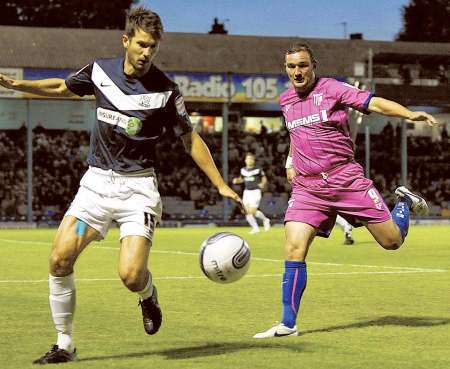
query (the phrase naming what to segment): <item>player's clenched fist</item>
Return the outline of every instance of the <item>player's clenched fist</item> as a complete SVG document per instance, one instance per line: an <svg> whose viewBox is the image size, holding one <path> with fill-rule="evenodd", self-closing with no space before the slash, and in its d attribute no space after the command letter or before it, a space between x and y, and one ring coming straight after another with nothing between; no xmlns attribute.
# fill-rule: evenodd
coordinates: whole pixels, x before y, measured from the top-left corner
<svg viewBox="0 0 450 369"><path fill-rule="evenodd" d="M14 80L2 74L0 74L0 86L10 89L13 88L13 82Z"/></svg>
<svg viewBox="0 0 450 369"><path fill-rule="evenodd" d="M287 179L289 183L292 183L292 181L296 174L294 168L286 168L286 173Z"/></svg>

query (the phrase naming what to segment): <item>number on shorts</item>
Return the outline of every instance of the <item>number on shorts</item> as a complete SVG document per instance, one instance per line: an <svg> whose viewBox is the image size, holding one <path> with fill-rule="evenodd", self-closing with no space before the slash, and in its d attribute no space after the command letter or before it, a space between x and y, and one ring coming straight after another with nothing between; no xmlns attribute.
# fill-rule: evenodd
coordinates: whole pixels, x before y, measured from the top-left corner
<svg viewBox="0 0 450 369"><path fill-rule="evenodd" d="M155 217L153 214L144 212L144 225L149 229L150 233L153 233L155 225Z"/></svg>

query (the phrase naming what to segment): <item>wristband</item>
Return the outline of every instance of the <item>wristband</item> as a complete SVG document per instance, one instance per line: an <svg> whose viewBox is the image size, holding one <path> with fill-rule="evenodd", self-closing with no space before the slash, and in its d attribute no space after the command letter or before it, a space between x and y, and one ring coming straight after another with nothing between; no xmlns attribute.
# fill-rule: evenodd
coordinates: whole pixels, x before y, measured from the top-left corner
<svg viewBox="0 0 450 369"><path fill-rule="evenodd" d="M286 162L285 164L285 168L287 169L291 169L293 167L293 163L292 156L287 156Z"/></svg>

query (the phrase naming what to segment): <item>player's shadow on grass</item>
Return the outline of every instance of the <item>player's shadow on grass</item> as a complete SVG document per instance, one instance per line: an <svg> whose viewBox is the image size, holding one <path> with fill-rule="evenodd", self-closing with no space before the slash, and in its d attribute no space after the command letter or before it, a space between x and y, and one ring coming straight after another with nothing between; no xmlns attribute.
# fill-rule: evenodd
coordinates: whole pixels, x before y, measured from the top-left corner
<svg viewBox="0 0 450 369"><path fill-rule="evenodd" d="M159 352L168 359L176 360L219 355L251 349L277 349L288 350L299 353L301 352L310 351L306 347L311 345L305 342L300 342L294 338L291 342L287 342L287 341L276 343L256 341L251 343L241 342L212 343L208 343L203 345L164 350Z"/></svg>
<svg viewBox="0 0 450 369"><path fill-rule="evenodd" d="M437 317L413 317L391 316L387 316L348 324L338 325L323 328L313 329L300 332L303 335L312 333L329 332L346 329L363 328L374 326L392 326L415 327L428 327L450 324L450 319Z"/></svg>
<svg viewBox="0 0 450 369"><path fill-rule="evenodd" d="M255 340L251 342L216 342L197 344L199 345L192 344L188 346L170 349L158 350L112 355L85 357L80 358L76 361L98 361L114 359L120 359L141 358L153 356L162 356L169 360L179 360L221 355L245 350L258 349L275 349L288 350L299 353L311 351L311 343L293 337L275 342ZM364 328L374 326L429 327L450 324L450 319L437 317L414 317L387 316L348 324L338 325L322 328L301 331L301 336L314 333L329 332L347 329Z"/></svg>
<svg viewBox="0 0 450 369"><path fill-rule="evenodd" d="M169 360L179 360L203 357L214 356L252 349L277 349L288 350L299 353L309 351L307 347L311 345L306 342L302 342L293 338L294 339L283 340L283 342L262 342L256 339L253 343L239 342L224 342L206 343L195 346L194 345L170 349L141 352L137 352L125 354L85 357L80 358L76 361L97 361L115 359L141 358L149 356L162 356ZM287 342L289 340L292 342Z"/></svg>

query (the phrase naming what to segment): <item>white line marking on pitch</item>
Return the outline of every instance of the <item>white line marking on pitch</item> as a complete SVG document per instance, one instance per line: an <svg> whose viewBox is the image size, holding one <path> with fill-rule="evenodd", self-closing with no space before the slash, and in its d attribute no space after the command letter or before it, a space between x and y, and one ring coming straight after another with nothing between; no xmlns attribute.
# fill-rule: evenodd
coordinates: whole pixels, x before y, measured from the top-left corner
<svg viewBox="0 0 450 369"><path fill-rule="evenodd" d="M381 268L399 270L409 270L417 272L447 272L447 270L441 269L422 268L414 267L390 266L363 265L355 264L328 263L321 262L308 262L308 264L324 265L333 266L350 266L354 267L377 268ZM198 256L198 253L176 251L160 250L153 250L152 253L170 254L179 255L187 255ZM285 260L277 259L270 259L266 258L252 257L252 260L260 261L273 262L278 262L282 263ZM101 246L96 246L93 248L99 249L118 250L119 248L115 247Z"/></svg>
<svg viewBox="0 0 450 369"><path fill-rule="evenodd" d="M409 270L413 272L447 272L447 270L443 269L424 268L414 267L392 266L363 265L359 264L347 264L335 263L315 262L309 261L308 264L322 265L335 266L348 266L355 267L374 268L391 269L396 270L405 271ZM177 251L165 250L151 250L152 253L166 254L181 255L185 255L198 256L198 253ZM4 242L8 242L22 244L32 244L47 245L51 245L51 242L26 241L22 240L0 239L0 241ZM256 257L252 257L252 260L259 261L273 262L277 262L281 263L285 260L277 259L262 258ZM99 246L95 245L91 247L94 249L119 250L119 247ZM112 243L114 241L103 241L104 244L108 242Z"/></svg>
<svg viewBox="0 0 450 369"><path fill-rule="evenodd" d="M417 271L411 270L409 271L398 271L358 272L335 272L313 273L309 273L309 275L317 276L340 275L344 276L349 275L368 275L391 274L404 274L421 273L424 271ZM155 277L154 280L197 280L201 279L207 280L205 276L163 276L161 277ZM46 283L49 281L46 279L41 279L37 280L0 280L0 284L14 284L37 283ZM120 278L76 278L76 282L101 282L120 281ZM276 277L278 278L282 276L282 274L263 274L259 275L246 275L245 278L259 278Z"/></svg>

